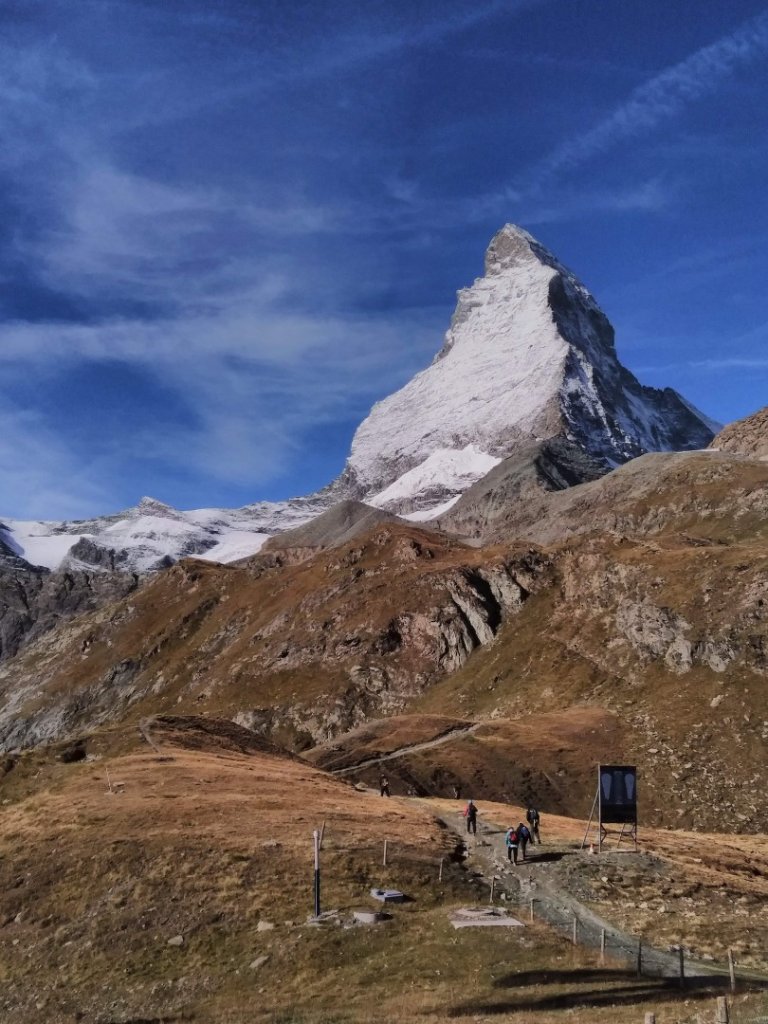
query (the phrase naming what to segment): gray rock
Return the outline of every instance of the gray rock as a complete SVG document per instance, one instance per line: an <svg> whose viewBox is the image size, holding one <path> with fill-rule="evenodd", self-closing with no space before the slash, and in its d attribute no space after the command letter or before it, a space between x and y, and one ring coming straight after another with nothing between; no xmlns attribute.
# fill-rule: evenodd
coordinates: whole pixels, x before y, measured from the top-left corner
<svg viewBox="0 0 768 1024"><path fill-rule="evenodd" d="M167 945L173 947L180 947L184 945L184 939L183 935L177 935L172 937L167 940Z"/></svg>
<svg viewBox="0 0 768 1024"><path fill-rule="evenodd" d="M249 969L253 970L257 970L264 966L268 962L270 958L269 954L265 954L254 959L249 965Z"/></svg>

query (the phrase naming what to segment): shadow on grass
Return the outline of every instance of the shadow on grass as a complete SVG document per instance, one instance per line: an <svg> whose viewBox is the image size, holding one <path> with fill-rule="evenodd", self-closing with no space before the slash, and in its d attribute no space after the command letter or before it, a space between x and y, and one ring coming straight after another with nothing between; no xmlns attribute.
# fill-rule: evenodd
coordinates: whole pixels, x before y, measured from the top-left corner
<svg viewBox="0 0 768 1024"><path fill-rule="evenodd" d="M557 851L548 851L541 853L527 853L525 860L521 863L538 863L557 862L569 855L567 852Z"/></svg>
<svg viewBox="0 0 768 1024"><path fill-rule="evenodd" d="M580 968L569 970L515 972L494 981L494 988L523 990L498 1002L472 1002L449 1009L448 1015L455 1018L507 1014L512 1012L566 1010L582 1007L624 1006L647 1003L672 1002L680 999L699 1000L710 998L728 987L728 979L719 977L688 979L685 988L681 988L677 979L665 979L637 978L633 972L625 970ZM579 990L536 994L524 990L543 986L580 986Z"/></svg>

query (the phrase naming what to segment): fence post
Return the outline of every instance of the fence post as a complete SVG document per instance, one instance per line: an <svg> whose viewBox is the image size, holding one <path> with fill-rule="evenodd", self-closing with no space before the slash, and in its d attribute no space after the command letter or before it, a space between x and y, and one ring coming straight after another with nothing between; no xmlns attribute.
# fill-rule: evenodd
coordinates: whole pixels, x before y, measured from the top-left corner
<svg viewBox="0 0 768 1024"><path fill-rule="evenodd" d="M383 866L387 866L387 854L388 842L385 838L383 849Z"/></svg>
<svg viewBox="0 0 768 1024"><path fill-rule="evenodd" d="M732 949L728 948L728 961L731 991L736 992L736 980L735 967Z"/></svg>
<svg viewBox="0 0 768 1024"><path fill-rule="evenodd" d="M717 1009L716 1020L717 1024L729 1024L730 1017L729 1016L729 1011L727 999L724 997L717 997Z"/></svg>

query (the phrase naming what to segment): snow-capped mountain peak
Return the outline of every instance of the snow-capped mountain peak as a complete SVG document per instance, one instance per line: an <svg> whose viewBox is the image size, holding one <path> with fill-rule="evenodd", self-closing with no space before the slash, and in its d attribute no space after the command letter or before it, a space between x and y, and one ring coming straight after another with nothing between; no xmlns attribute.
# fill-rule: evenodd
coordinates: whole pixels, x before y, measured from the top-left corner
<svg viewBox="0 0 768 1024"><path fill-rule="evenodd" d="M506 225L493 239L485 256L485 275L461 291L443 346L432 363L399 391L376 404L355 435L342 482L350 495L405 514L443 503L472 483L463 476L459 485L447 480L444 488L427 487L393 499L390 487L407 473L413 481L425 475L417 471L438 452L472 450L479 455L476 480L484 473L485 460L507 457L521 442L560 435L576 442L608 468L646 451L703 447L712 435L711 425L673 391L645 388L617 361L613 329L588 289L528 232L514 225Z"/></svg>
<svg viewBox="0 0 768 1024"><path fill-rule="evenodd" d="M256 552L268 535L301 525L340 499L355 499L423 521L444 512L460 494L522 445L557 437L568 439L607 469L648 451L706 448L717 426L671 389L645 388L617 359L611 325L586 287L525 229L507 224L494 236L486 252L483 276L461 291L443 345L432 362L397 392L377 403L355 433L346 466L340 478L316 495L283 502L260 502L237 510L216 509L178 510L154 498L144 496L135 508L80 522L7 522L3 540L9 554L39 565L153 570L187 554L218 561L233 561Z"/></svg>

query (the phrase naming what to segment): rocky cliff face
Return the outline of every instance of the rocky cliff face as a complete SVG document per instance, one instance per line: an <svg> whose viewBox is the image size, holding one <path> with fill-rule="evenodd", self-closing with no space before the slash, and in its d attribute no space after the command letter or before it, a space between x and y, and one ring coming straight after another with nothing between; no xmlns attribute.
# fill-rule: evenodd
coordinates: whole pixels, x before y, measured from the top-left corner
<svg viewBox="0 0 768 1024"><path fill-rule="evenodd" d="M366 719L396 712L445 674L463 665L473 651L492 641L506 620L515 615L547 576L548 560L530 548L486 555L395 522L297 565L286 565L277 553L238 568L184 562L153 578L136 593L65 625L30 645L0 669L0 750L31 745L128 717L138 717L167 707L228 717L297 748L315 743Z"/></svg>
<svg viewBox="0 0 768 1024"><path fill-rule="evenodd" d="M10 565L5 567L0 566L0 662L13 657L26 643L30 643L72 618L124 597L137 589L140 577L131 573L94 573L81 570L50 573L45 569Z"/></svg>

